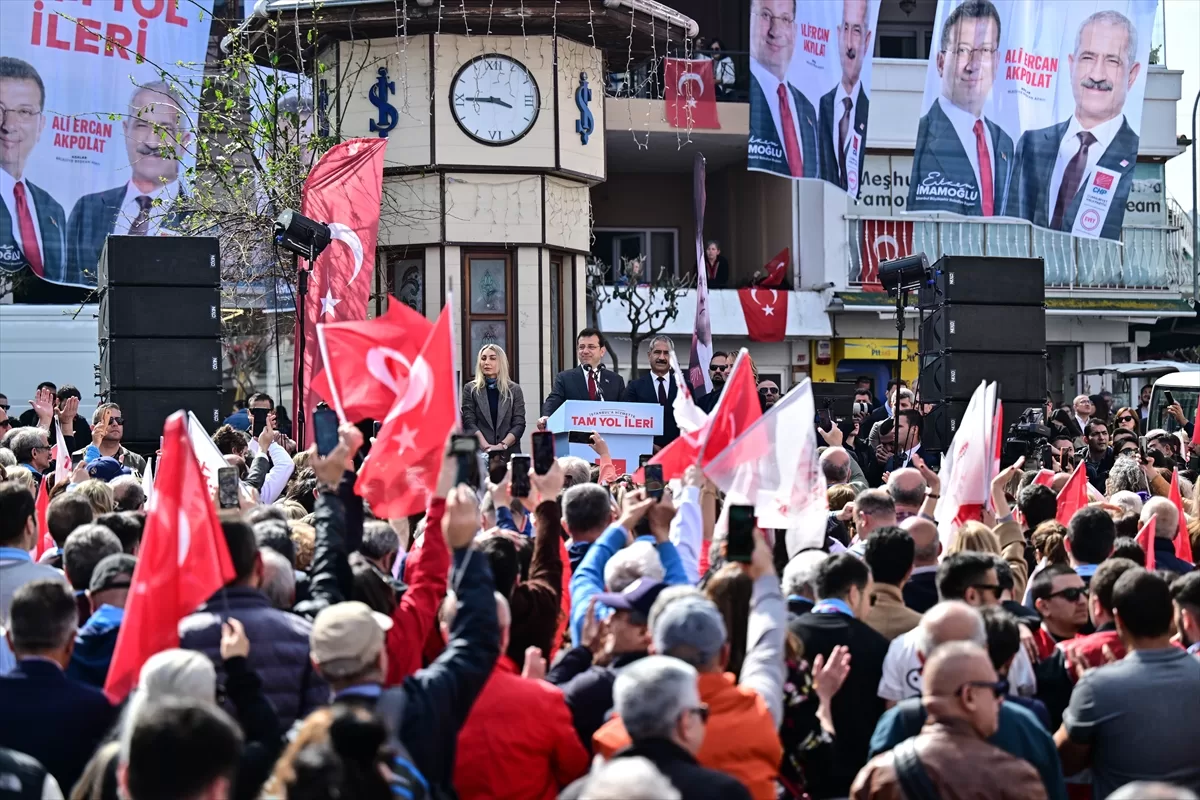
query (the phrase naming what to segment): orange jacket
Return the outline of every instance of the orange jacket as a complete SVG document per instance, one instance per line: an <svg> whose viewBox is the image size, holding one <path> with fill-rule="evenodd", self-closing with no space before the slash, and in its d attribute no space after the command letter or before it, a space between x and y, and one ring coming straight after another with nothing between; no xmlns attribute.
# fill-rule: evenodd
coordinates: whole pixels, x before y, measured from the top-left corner
<svg viewBox="0 0 1200 800"><path fill-rule="evenodd" d="M502 653L491 675L476 700L458 737L453 783L461 800L554 800L563 788L588 771L589 758L577 734L562 691L545 681L522 678L512 660Z"/></svg>
<svg viewBox="0 0 1200 800"><path fill-rule="evenodd" d="M732 673L701 673L699 679L700 699L710 707L705 739L697 758L700 765L730 775L744 784L756 800L774 800L776 796L775 781L783 753L778 733L766 704L754 690L738 686ZM620 718L614 717L593 735L594 752L609 758L617 751L632 743Z"/></svg>

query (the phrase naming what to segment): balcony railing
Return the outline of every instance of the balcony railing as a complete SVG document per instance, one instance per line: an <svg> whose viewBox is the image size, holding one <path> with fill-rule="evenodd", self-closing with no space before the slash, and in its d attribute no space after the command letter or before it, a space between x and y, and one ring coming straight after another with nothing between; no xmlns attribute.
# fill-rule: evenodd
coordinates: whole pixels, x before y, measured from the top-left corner
<svg viewBox="0 0 1200 800"><path fill-rule="evenodd" d="M856 286L878 285L874 276L878 261L924 251L932 262L944 255L979 255L1009 257L1041 257L1045 259L1045 286L1054 289L1111 289L1185 291L1190 293L1192 282L1190 267L1181 246L1178 227L1123 227L1120 242L1076 238L1064 233L1048 231L1020 221L942 221L923 219L910 220L893 218L846 218L849 247L849 285ZM864 265L864 252L871 254Z"/></svg>
<svg viewBox="0 0 1200 800"><path fill-rule="evenodd" d="M663 71L663 58L659 56L622 65L618 57L611 62L605 86L605 94L611 97L651 99L663 99L664 92ZM749 102L749 52L723 50L721 54L724 58L716 64L717 98L718 102ZM694 59L712 57L712 52L700 51L685 56ZM685 57L681 52L678 57Z"/></svg>

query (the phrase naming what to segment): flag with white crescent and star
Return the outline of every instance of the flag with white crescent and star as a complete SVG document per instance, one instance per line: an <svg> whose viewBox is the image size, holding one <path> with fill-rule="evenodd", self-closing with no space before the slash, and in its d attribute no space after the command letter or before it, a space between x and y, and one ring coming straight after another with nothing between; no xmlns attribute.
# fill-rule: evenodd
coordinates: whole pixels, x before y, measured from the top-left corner
<svg viewBox="0 0 1200 800"><path fill-rule="evenodd" d="M412 363L407 380L382 425L369 454L361 467L356 484L356 492L368 501L374 514L381 519L396 519L425 510L438 481L447 439L459 421L454 334L450 309L453 304L450 296L423 347Z"/></svg>
<svg viewBox="0 0 1200 800"><path fill-rule="evenodd" d="M787 324L789 291L772 288L756 287L738 289L749 339L756 342L778 342L784 340Z"/></svg>
<svg viewBox="0 0 1200 800"><path fill-rule="evenodd" d="M382 171L387 138L358 138L343 142L330 149L311 170L304 187L301 215L329 225L332 241L311 265L301 260L300 269L310 269L308 288L300 312L303 316L303 336L296 335L294 419L299 423L296 432L299 446L307 446L311 440L311 413L317 401L312 395L312 379L323 366L317 335L317 324L365 319L375 266L375 252L382 198Z"/></svg>

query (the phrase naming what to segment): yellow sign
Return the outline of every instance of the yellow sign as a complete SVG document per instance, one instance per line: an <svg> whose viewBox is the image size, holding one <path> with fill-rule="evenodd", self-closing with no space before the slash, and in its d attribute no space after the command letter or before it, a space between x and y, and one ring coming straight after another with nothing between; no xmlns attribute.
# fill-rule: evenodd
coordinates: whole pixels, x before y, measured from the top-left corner
<svg viewBox="0 0 1200 800"><path fill-rule="evenodd" d="M875 339L846 339L841 342L843 359L874 360L887 360L894 361L897 357L897 344L895 340ZM903 354L906 361L916 361L916 354L917 342L912 340L905 340Z"/></svg>

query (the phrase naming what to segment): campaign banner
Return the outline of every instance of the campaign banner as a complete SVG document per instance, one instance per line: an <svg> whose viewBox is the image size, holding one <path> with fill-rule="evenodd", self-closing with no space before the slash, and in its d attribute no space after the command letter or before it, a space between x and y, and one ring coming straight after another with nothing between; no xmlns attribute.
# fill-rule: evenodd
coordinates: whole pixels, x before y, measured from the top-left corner
<svg viewBox="0 0 1200 800"><path fill-rule="evenodd" d="M866 149L873 40L880 0L752 0L750 7L750 114L747 168L796 179L820 179L837 185L853 198L858 198Z"/></svg>
<svg viewBox="0 0 1200 800"><path fill-rule="evenodd" d="M1118 239L1134 181L1151 35L1158 0L1045 0L1036 4L1018 0L939 0L908 196L907 212L947 212L967 216L1019 217L1041 227L1085 238Z"/></svg>
<svg viewBox="0 0 1200 800"><path fill-rule="evenodd" d="M0 270L29 275L55 285L95 287L100 253L107 235L169 235L183 223L176 213L177 199L188 192L181 179L194 162L195 126L194 111L208 45L213 0L40 0L5 2L0 37L0 209Z"/></svg>

